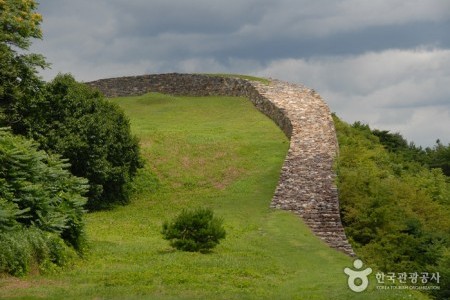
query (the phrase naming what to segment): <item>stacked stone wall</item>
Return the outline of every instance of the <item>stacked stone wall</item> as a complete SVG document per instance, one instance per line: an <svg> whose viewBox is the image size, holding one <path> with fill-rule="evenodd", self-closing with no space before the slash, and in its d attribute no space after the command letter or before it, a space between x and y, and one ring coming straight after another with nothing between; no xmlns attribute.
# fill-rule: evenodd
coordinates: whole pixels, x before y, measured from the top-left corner
<svg viewBox="0 0 450 300"><path fill-rule="evenodd" d="M339 208L338 192L334 182L335 174L333 168L333 164L338 152L338 147L334 125L328 106L315 91L302 86L276 80L272 80L267 84L235 77L227 77L193 74L182 74L172 73L164 74L148 75L103 79L87 83L88 85L98 88L108 97L129 96L140 95L150 92L156 92L174 95L201 96L238 96L248 98L255 106L259 110L270 118L277 124L290 140L290 147L282 168L278 185L271 203L272 207L291 211L301 216L314 233L329 245L350 255L355 255L345 235L340 217Z"/></svg>

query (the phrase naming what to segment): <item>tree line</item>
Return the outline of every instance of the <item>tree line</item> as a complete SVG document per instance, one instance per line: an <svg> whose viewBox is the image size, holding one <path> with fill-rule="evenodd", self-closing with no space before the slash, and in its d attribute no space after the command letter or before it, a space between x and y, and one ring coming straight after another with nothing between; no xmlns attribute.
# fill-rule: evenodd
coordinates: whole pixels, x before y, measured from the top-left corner
<svg viewBox="0 0 450 300"><path fill-rule="evenodd" d="M450 296L450 179L448 172L450 145L444 146L438 141L435 147L424 149L406 141L400 134L387 131L373 130L367 125L357 122L352 125L347 124L334 116L340 148L340 154L336 165L337 179L343 224L347 235L358 256L362 257L366 262L385 272L407 273L422 272L439 272L441 276L440 290L435 291L437 298L443 298Z"/></svg>
<svg viewBox="0 0 450 300"><path fill-rule="evenodd" d="M43 17L37 12L37 3L32 0L0 0L0 272L23 276L36 264L41 271L51 270L70 263L74 258L84 254L86 247L86 239L84 231L84 215L87 210L105 209L117 204L124 204L129 201L132 180L143 163L140 157L138 139L131 134L129 121L121 109L103 98L100 92L78 82L70 74L60 74L50 82L44 82L38 74L38 70L49 66L42 55L27 52L33 39L43 38L40 26Z"/></svg>

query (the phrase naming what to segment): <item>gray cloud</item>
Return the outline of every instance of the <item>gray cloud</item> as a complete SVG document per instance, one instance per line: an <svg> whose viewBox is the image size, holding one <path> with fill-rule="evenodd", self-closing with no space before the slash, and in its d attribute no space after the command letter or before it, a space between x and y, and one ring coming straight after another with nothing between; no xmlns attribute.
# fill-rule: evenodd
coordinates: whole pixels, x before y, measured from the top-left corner
<svg viewBox="0 0 450 300"><path fill-rule="evenodd" d="M347 121L361 120L379 128L400 131L408 138L421 145L432 145L437 137L446 142L450 142L449 106L450 98L450 36L450 2L446 0L387 0L369 1L347 0L334 1L322 0L239 0L220 1L194 0L190 1L156 0L99 0L93 1L45 0L39 5L43 18L44 40L35 42L32 51L44 54L54 67L41 73L48 80L60 72L69 72L84 81L106 77L165 72L227 72L264 75L303 83L318 90L334 110Z"/></svg>
<svg viewBox="0 0 450 300"><path fill-rule="evenodd" d="M450 50L420 48L409 50L388 50L380 52L370 52L355 56L337 56L315 58L307 60L303 59L285 59L272 61L269 65L257 73L264 76L270 76L296 82L302 82L309 86L313 86L325 99L333 110L346 120L350 122L361 120L381 129L388 129L401 132L410 140L422 145L432 145L438 137L445 142L449 142L450 122Z"/></svg>

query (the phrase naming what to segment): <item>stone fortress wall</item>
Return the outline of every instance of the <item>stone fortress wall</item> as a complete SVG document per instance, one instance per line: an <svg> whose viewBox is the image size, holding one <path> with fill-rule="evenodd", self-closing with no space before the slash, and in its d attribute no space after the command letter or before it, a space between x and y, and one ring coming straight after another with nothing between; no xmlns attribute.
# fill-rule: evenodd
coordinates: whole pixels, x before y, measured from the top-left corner
<svg viewBox="0 0 450 300"><path fill-rule="evenodd" d="M333 121L328 107L316 92L303 86L271 79L268 84L235 77L229 77L194 74L183 74L171 73L103 79L86 83L101 90L107 97L128 96L141 95L150 92L156 92L174 95L199 96L236 96L248 98L255 106L259 110L270 118L277 124L290 140L290 147L282 168L279 182L271 203L272 207L291 211L299 215L311 229L314 234L323 240L330 246L354 257L354 253L347 239L340 219L338 193L337 189L334 183L335 173L333 169L334 160L338 153L338 145Z"/></svg>

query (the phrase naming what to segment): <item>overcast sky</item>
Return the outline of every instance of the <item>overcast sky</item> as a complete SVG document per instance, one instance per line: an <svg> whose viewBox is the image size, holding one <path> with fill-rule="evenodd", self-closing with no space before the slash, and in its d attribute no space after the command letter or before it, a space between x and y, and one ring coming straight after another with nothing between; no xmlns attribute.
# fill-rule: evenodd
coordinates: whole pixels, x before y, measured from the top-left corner
<svg viewBox="0 0 450 300"><path fill-rule="evenodd" d="M438 137L446 144L450 142L450 0L192 0L41 0L39 10L44 19L42 26L44 37L42 41L35 41L31 51L43 54L52 65L52 69L42 72L44 79L50 80L58 73L72 73L80 82L103 78L154 73L181 72L235 73L270 77L303 84L318 91L334 112L347 122L362 121L374 128L385 129L400 133L410 141L423 146L433 146Z"/></svg>

